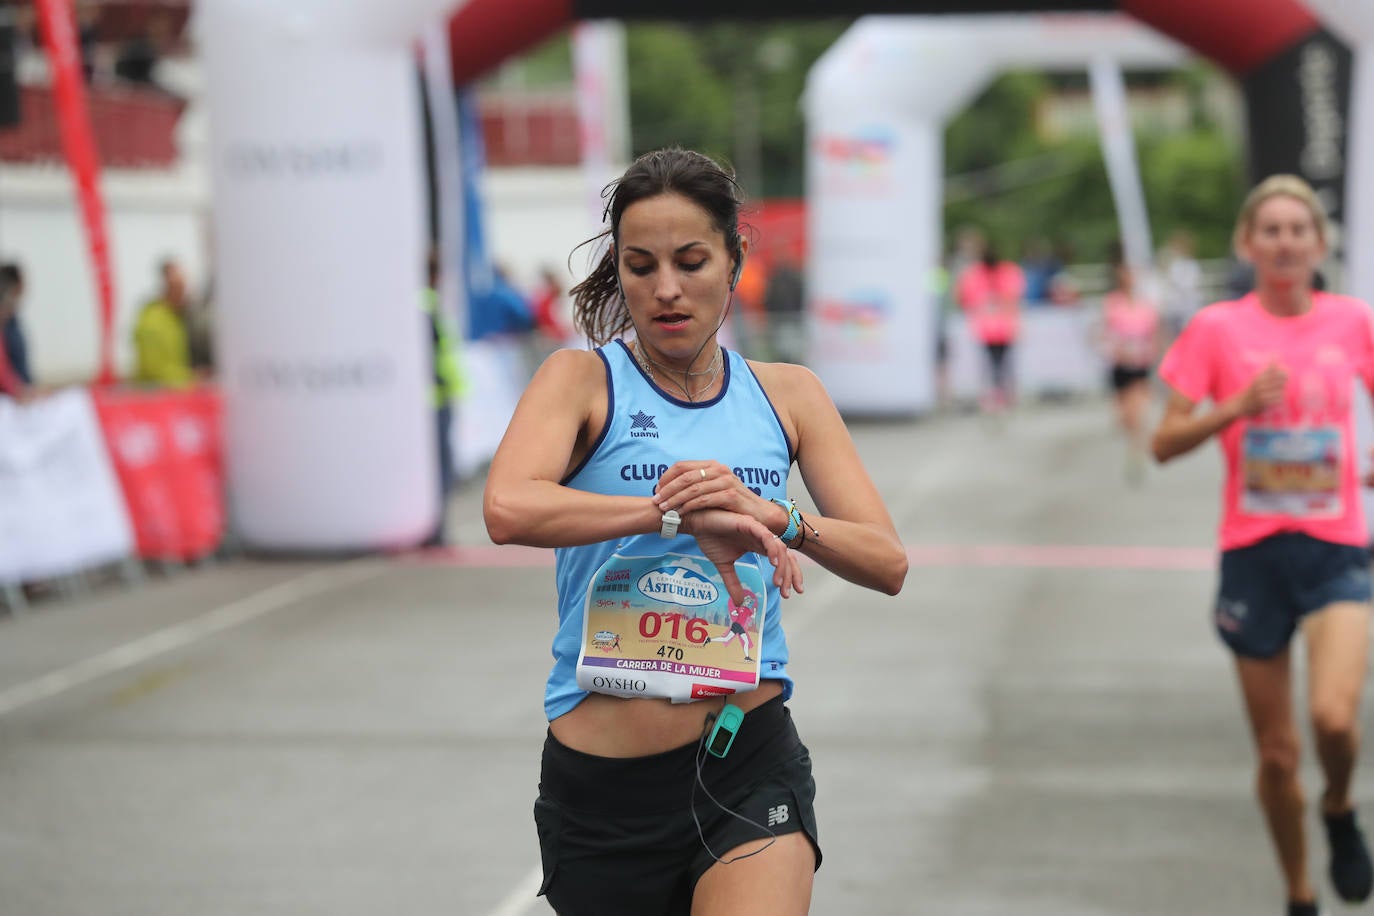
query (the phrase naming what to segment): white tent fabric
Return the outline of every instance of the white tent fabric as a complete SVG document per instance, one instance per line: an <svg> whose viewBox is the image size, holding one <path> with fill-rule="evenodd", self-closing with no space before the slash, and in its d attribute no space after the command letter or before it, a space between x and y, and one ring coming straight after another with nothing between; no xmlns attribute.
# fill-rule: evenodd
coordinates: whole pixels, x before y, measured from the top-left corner
<svg viewBox="0 0 1374 916"><path fill-rule="evenodd" d="M427 332L420 309L424 260L423 155L413 41L424 25L460 4L450 0L208 0L197 6L196 32L206 63L214 206L217 344L226 409L226 450L232 518L244 541L253 547L280 550L351 550L417 544L435 523L439 509Z"/></svg>
<svg viewBox="0 0 1374 916"><path fill-rule="evenodd" d="M458 114L458 97L451 78L450 40L443 22L435 21L424 29L421 41L424 80L429 101L434 157L437 228L437 258L439 266L439 305L455 330L468 327L467 284L463 281L461 253L465 250L465 234L461 160L461 131Z"/></svg>
<svg viewBox="0 0 1374 916"><path fill-rule="evenodd" d="M1374 304L1374 259L1369 258L1369 243L1374 234L1374 153L1374 4L1349 0L1304 0L1354 49L1354 73L1352 82L1346 162L1345 251L1345 292ZM1374 422L1371 418L1371 402L1368 393L1358 386L1355 397L1357 452L1362 471L1368 471L1369 444L1374 441ZM1374 490L1365 489L1363 498L1367 521L1374 544Z"/></svg>
<svg viewBox="0 0 1374 916"><path fill-rule="evenodd" d="M1351 0L1303 0L1306 4L1352 47L1354 55L1354 72L1352 80L1346 163L1345 238L1345 292L1374 304L1374 260L1369 257L1369 248L1374 232L1374 98L1374 3Z"/></svg>
<svg viewBox="0 0 1374 916"><path fill-rule="evenodd" d="M1135 139L1129 114L1124 77L1118 62L1106 54L1092 60L1089 69L1092 91L1101 140L1101 146L1117 211L1123 250L1126 262L1143 275L1151 272L1154 258L1147 208L1135 152Z"/></svg>
<svg viewBox="0 0 1374 916"><path fill-rule="evenodd" d="M808 312L811 364L826 383L838 407L849 413L917 413L935 406L934 342L936 317L932 282L940 265L944 122L1001 70L1016 67L1068 68L1105 60L1124 67L1173 65L1187 55L1178 44L1118 14L987 16L886 16L862 18L820 59L809 74L804 101L808 124ZM1122 158L1108 155L1114 187L1129 188L1135 180L1133 158L1125 175ZM1143 237L1135 224L1121 234L1128 239ZM1143 207L1122 217L1143 220Z"/></svg>
<svg viewBox="0 0 1374 916"><path fill-rule="evenodd" d="M594 20L577 23L572 30L572 51L580 129L579 150L586 189L588 218L587 236L594 235L602 229L605 201L602 196L602 189L622 171L630 155L630 136L624 24L615 20Z"/></svg>

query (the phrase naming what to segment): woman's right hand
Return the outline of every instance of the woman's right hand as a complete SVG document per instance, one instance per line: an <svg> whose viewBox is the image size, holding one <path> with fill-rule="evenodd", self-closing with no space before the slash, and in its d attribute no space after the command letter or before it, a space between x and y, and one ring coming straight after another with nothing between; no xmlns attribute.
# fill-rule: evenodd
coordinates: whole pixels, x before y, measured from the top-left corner
<svg viewBox="0 0 1374 916"><path fill-rule="evenodd" d="M1288 375L1276 362L1270 362L1251 382L1238 397L1237 408L1239 416L1256 416L1282 403Z"/></svg>
<svg viewBox="0 0 1374 916"><path fill-rule="evenodd" d="M654 503L660 510L675 509L684 515L708 509L714 509L751 516L767 526L774 527L774 534L786 527L787 519L785 510L749 489L730 468L717 461L705 460L684 460L674 464L661 475L655 489Z"/></svg>

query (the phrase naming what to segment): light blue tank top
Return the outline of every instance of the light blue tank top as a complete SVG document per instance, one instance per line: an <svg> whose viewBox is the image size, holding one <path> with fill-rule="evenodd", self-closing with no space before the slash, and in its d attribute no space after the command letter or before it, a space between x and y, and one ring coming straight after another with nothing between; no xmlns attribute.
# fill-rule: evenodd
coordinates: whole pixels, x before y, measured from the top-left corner
<svg viewBox="0 0 1374 916"><path fill-rule="evenodd" d="M746 485L765 498L786 498L792 451L778 415L743 357L725 349L721 392L712 400L694 403L672 397L651 383L622 340L596 350L606 366L608 394L607 421L586 459L563 483L576 489L612 495L651 496L661 473L678 460L717 460L729 466ZM545 709L550 722L569 711L588 695L576 685L576 668L582 634L585 601L591 578L612 554L654 556L670 552L702 556L694 538L684 535L666 540L657 533L555 550L559 627L551 649L555 660L546 688ZM792 694L792 682L787 673L788 650L780 619L781 597L772 582L773 568L765 555L747 555L741 560L757 560L767 587L767 601L762 644L760 678L782 680L784 699Z"/></svg>

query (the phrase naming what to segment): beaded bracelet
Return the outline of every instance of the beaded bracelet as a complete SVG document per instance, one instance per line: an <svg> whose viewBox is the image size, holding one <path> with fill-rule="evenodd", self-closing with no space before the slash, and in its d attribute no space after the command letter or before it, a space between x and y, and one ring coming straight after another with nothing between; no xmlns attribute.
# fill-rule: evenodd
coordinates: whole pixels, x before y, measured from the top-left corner
<svg viewBox="0 0 1374 916"><path fill-rule="evenodd" d="M792 502L772 497L770 501L782 507L788 513L788 524L783 533L779 536L782 541L789 546L797 536L800 526L800 518L799 513Z"/></svg>

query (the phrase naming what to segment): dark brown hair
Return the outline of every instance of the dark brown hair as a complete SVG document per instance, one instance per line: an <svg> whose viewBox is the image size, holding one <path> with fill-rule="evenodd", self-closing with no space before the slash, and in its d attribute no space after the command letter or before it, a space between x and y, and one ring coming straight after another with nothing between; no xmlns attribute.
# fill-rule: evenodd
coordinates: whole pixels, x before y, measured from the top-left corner
<svg viewBox="0 0 1374 916"><path fill-rule="evenodd" d="M622 298L618 282L616 249L619 241L619 223L624 212L631 204L667 193L676 193L694 202L709 214L713 228L723 233L727 250L738 265L742 254L739 221L742 191L732 172L703 154L674 147L654 151L640 156L621 177L607 186L602 195L607 201L603 215L608 228L578 247L594 243L609 236L611 242L590 274L570 290L574 323L594 344L603 345L632 327L629 311Z"/></svg>

